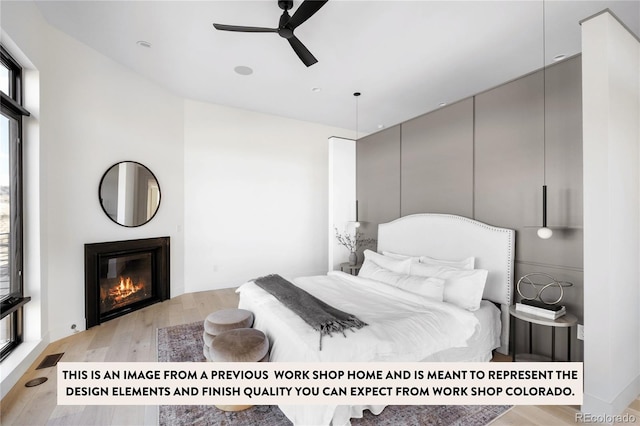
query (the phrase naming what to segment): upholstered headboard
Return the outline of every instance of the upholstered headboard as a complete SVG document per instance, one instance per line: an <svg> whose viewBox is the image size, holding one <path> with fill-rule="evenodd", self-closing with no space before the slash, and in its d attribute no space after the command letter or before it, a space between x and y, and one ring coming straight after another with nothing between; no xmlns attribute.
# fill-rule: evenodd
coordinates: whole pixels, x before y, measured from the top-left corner
<svg viewBox="0 0 640 426"><path fill-rule="evenodd" d="M466 258L471 256L475 257L475 268L489 270L483 297L500 305L502 313L502 326L501 347L498 351L507 355L509 340L509 307L512 303L512 292L513 286L515 230L496 227L461 216L445 214L415 214L400 218L388 223L380 224L378 228L378 252L385 251L414 256L428 256L436 258L453 260Z"/></svg>

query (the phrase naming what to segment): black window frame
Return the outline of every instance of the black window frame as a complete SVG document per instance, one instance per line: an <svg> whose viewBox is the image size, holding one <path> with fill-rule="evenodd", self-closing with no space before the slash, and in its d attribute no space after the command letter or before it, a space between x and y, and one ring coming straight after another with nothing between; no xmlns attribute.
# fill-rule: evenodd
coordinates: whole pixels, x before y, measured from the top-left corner
<svg viewBox="0 0 640 426"><path fill-rule="evenodd" d="M10 167L11 182L10 187L10 211L11 223L10 230L9 261L11 265L10 286L11 290L9 294L0 301L0 319L11 316L11 342L0 350L0 361L7 357L23 340L23 306L32 298L24 297L23 272L24 261L23 250L23 168L22 145L23 138L22 118L31 114L23 107L22 67L7 51L4 47L0 45L0 62L9 72L8 93L0 92L0 112L15 123L15 138L9 139Z"/></svg>

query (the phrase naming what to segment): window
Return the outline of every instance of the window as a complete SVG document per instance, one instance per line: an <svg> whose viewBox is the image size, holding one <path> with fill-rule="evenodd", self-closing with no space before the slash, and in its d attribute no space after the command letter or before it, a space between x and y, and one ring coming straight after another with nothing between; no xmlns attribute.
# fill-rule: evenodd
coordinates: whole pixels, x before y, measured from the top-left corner
<svg viewBox="0 0 640 426"><path fill-rule="evenodd" d="M0 360L4 359L12 350L22 342L23 320L23 305L31 299L24 296L22 273L23 266L22 207L22 117L30 114L22 107L22 68L0 45L0 208Z"/></svg>
<svg viewBox="0 0 640 426"><path fill-rule="evenodd" d="M9 93L9 69L3 66L0 70L0 91L7 94Z"/></svg>

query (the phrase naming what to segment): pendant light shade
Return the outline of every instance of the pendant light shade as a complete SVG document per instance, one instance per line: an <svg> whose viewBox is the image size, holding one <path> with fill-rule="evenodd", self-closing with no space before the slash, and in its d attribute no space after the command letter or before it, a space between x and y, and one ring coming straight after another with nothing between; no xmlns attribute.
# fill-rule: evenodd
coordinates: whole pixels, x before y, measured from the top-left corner
<svg viewBox="0 0 640 426"><path fill-rule="evenodd" d="M543 228L539 228L537 232L538 237L542 239L550 239L553 233L551 229L546 227L541 227Z"/></svg>
<svg viewBox="0 0 640 426"><path fill-rule="evenodd" d="M358 200L356 200L355 203L355 219L354 226L355 228L359 228L361 225L360 221L359 223L358 206Z"/></svg>
<svg viewBox="0 0 640 426"><path fill-rule="evenodd" d="M360 92L356 92L352 95L355 97L355 120L356 138L356 142L358 138L358 98L361 94ZM356 200L355 203L355 220L353 224L355 228L359 228L361 225L360 221L359 223L358 204L358 200Z"/></svg>
<svg viewBox="0 0 640 426"><path fill-rule="evenodd" d="M542 227L538 229L537 234L539 238L544 239L548 239L552 236L553 232L550 228L547 227L547 186L543 184L543 222Z"/></svg>

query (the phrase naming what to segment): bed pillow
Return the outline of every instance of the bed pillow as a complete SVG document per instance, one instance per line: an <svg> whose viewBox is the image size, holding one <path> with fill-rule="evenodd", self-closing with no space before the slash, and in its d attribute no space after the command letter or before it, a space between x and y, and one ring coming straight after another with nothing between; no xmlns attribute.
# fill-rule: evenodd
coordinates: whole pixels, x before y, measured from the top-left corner
<svg viewBox="0 0 640 426"><path fill-rule="evenodd" d="M378 265L372 259L366 259L357 276L378 281L403 290L409 292L423 296L436 301L443 301L445 280L440 278L415 276L393 272Z"/></svg>
<svg viewBox="0 0 640 426"><path fill-rule="evenodd" d="M385 256L396 259L401 260L411 259L411 260L415 262L419 262L420 258L420 256L412 256L385 251L381 253Z"/></svg>
<svg viewBox="0 0 640 426"><path fill-rule="evenodd" d="M433 277L445 279L443 300L470 311L474 311L479 308L488 274L487 270L478 269L470 270L466 270L455 268L448 266L436 266L419 263L415 263L411 265L411 275L426 277Z"/></svg>
<svg viewBox="0 0 640 426"><path fill-rule="evenodd" d="M409 274L410 270L411 263L411 259L398 259L386 256L378 253L368 249L364 251L365 261L370 260L374 262L379 266L390 271L403 274Z"/></svg>
<svg viewBox="0 0 640 426"><path fill-rule="evenodd" d="M418 262L436 266L448 266L457 268L462 269L474 269L475 261L475 257L469 257L465 259L459 260L446 260L438 259L426 256L412 256L401 254L385 251L383 251L382 254L388 257L401 260L410 259L414 262Z"/></svg>
<svg viewBox="0 0 640 426"><path fill-rule="evenodd" d="M470 270L474 269L475 263L475 257L469 257L465 259L459 260L445 260L437 259L426 256L420 256L419 262L427 265L434 266L447 266L460 269Z"/></svg>

